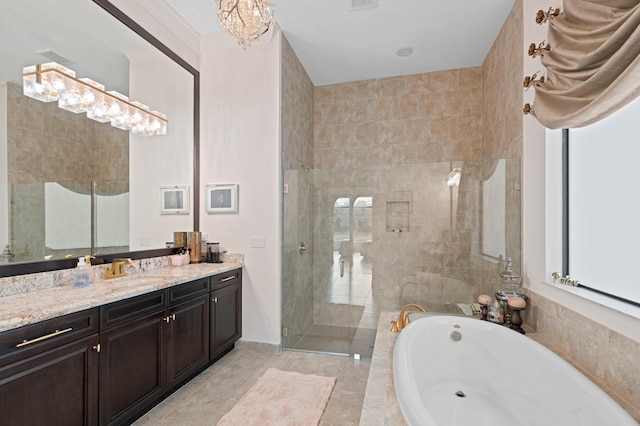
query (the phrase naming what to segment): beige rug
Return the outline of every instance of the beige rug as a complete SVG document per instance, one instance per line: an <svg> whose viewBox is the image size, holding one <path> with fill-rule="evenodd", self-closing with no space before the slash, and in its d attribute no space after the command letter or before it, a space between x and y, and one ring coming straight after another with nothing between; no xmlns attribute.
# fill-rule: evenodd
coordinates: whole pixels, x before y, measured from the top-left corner
<svg viewBox="0 0 640 426"><path fill-rule="evenodd" d="M233 408L219 420L218 426L234 426L265 425L290 426L317 425L323 413L336 381L336 377L328 377L313 375L307 375L295 372L285 371L269 368L243 396Z"/></svg>

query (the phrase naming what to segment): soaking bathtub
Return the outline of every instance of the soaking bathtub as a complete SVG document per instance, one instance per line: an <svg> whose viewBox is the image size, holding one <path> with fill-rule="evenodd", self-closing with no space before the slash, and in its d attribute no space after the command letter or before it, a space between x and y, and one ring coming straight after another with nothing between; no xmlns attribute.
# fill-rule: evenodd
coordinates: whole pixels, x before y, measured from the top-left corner
<svg viewBox="0 0 640 426"><path fill-rule="evenodd" d="M413 322L400 333L395 344L393 355L393 380L400 409L407 424L415 426L523 425L602 426L639 425L635 420L602 390L568 363L551 351L533 340L505 327L473 318L441 315L424 317Z"/></svg>

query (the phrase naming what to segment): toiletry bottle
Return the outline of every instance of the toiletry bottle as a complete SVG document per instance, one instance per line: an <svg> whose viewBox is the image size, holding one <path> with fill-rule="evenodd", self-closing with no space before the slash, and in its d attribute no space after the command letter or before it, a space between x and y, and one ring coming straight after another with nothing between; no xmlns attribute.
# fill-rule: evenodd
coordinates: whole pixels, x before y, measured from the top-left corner
<svg viewBox="0 0 640 426"><path fill-rule="evenodd" d="M73 272L73 286L77 288L85 287L89 285L91 272L91 267L85 263L85 257L78 257L78 262L76 267Z"/></svg>
<svg viewBox="0 0 640 426"><path fill-rule="evenodd" d="M84 256L85 260L85 264L87 265L87 269L89 272L89 284L93 283L95 280L95 272L91 265L91 259L95 259L95 257L94 256L86 255L88 256Z"/></svg>

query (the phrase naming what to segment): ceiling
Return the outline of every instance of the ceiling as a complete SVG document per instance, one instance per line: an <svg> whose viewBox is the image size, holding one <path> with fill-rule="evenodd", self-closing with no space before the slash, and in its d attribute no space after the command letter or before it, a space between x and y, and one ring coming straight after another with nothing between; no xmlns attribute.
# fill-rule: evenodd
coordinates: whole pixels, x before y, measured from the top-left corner
<svg viewBox="0 0 640 426"><path fill-rule="evenodd" d="M515 0L442 0L438 2L431 0L380 0L377 7L350 10L352 1L361 4L366 0L271 0L276 20L315 85L322 85L475 66L481 65L513 5ZM224 31L217 20L215 0L163 0L201 35ZM396 55L397 50L407 47L413 48L413 54L403 57Z"/></svg>

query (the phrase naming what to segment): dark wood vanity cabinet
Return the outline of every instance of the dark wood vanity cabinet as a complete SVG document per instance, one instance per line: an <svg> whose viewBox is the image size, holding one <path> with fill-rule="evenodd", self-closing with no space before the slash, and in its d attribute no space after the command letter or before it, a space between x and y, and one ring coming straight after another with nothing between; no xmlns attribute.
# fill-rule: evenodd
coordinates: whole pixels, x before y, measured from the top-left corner
<svg viewBox="0 0 640 426"><path fill-rule="evenodd" d="M242 269L237 269L229 272L211 277L210 312L210 328L211 332L210 339L210 359L214 361L233 349L235 342L241 338L242 328Z"/></svg>
<svg viewBox="0 0 640 426"><path fill-rule="evenodd" d="M98 332L97 309L90 309L39 323L0 333L0 425L92 425L98 422Z"/></svg>
<svg viewBox="0 0 640 426"><path fill-rule="evenodd" d="M168 387L172 388L183 383L209 363L209 301L208 294L204 294L186 302L180 304L170 309L170 328L167 341L167 373Z"/></svg>
<svg viewBox="0 0 640 426"><path fill-rule="evenodd" d="M130 424L174 390L232 349L241 335L241 269L204 278L39 323L0 333L0 425L113 425Z"/></svg>
<svg viewBox="0 0 640 426"><path fill-rule="evenodd" d="M100 424L128 424L149 406L162 396L166 388L166 382L162 369L165 364L165 331L166 325L163 320L165 316L165 309L163 305L159 310L137 317L133 320L101 331L100 336L101 347L99 371L100 375L99 406ZM124 309L129 301L134 305L145 297L139 297L103 307L101 314L108 314L108 310L120 310L124 315L133 313ZM154 294L149 297L162 297L162 294Z"/></svg>
<svg viewBox="0 0 640 426"><path fill-rule="evenodd" d="M208 279L204 278L167 289L106 305L101 308L101 321L107 328L100 333L102 348L100 359L100 424L129 424L172 389L190 378L208 364L209 307L208 302ZM119 324L110 328L108 324ZM121 318L126 318L122 324Z"/></svg>

